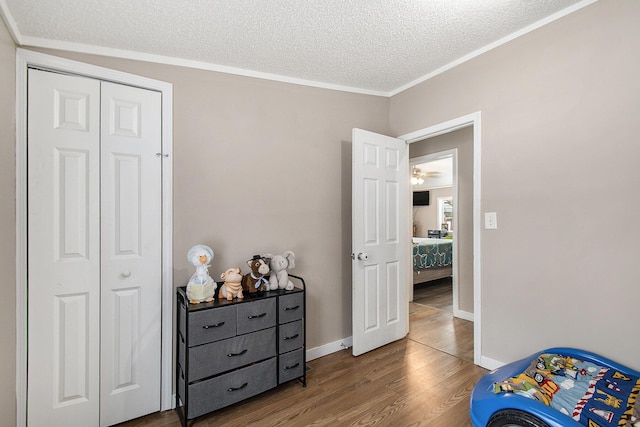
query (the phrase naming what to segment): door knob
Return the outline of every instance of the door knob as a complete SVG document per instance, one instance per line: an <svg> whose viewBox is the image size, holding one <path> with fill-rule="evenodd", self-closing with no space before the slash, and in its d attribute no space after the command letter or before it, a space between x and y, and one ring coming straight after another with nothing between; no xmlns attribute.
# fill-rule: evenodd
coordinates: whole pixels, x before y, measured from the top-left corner
<svg viewBox="0 0 640 427"><path fill-rule="evenodd" d="M131 276L131 272L130 271L126 271L122 273L122 277L127 278Z"/></svg>
<svg viewBox="0 0 640 427"><path fill-rule="evenodd" d="M355 253L352 253L352 259L356 260L367 260L368 258L368 254L365 252L361 252L356 255Z"/></svg>

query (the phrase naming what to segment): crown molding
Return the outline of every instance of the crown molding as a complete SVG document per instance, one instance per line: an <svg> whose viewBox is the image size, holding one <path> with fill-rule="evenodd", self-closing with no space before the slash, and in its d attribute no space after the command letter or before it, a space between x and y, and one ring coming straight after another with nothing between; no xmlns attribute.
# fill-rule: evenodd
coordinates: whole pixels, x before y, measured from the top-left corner
<svg viewBox="0 0 640 427"><path fill-rule="evenodd" d="M22 35L6 4L6 0L0 0L0 14L16 44L21 47L31 47L52 49L154 63L184 67L273 81L292 84L359 94L390 98L472 59L524 35L594 3L599 0L584 0L547 17L445 65L417 79L390 91L381 91L327 83L227 66L201 61L180 58L91 45L26 36Z"/></svg>
<svg viewBox="0 0 640 427"><path fill-rule="evenodd" d="M5 0L0 0L0 15L6 26L11 36L15 43L19 46L22 44L22 37L18 29L17 24L9 10Z"/></svg>
<svg viewBox="0 0 640 427"><path fill-rule="evenodd" d="M559 19L598 1L599 0L584 0L536 22L526 27L464 56L428 74L389 92L387 96L391 97L411 88L440 74L496 48Z"/></svg>
<svg viewBox="0 0 640 427"><path fill-rule="evenodd" d="M326 83L239 68L215 64L207 62L126 50L62 41L32 37L22 37L22 47L32 47L52 49L133 60L177 66L242 76L286 83L361 94L386 97L388 93L384 92Z"/></svg>

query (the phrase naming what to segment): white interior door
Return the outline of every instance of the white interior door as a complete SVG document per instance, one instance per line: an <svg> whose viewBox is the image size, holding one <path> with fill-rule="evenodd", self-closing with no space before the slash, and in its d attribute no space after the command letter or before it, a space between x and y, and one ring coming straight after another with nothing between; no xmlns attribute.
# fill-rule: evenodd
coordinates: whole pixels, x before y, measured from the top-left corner
<svg viewBox="0 0 640 427"><path fill-rule="evenodd" d="M408 332L407 272L410 242L407 204L409 191L408 147L405 141L354 128L352 147L352 273L353 277L352 312L353 356L358 355L405 337Z"/></svg>
<svg viewBox="0 0 640 427"><path fill-rule="evenodd" d="M161 195L161 108L161 96L158 92L111 83L103 82L101 97L101 137L102 259L101 290L102 317L101 346L101 391L100 424L105 427L160 410L161 330Z"/></svg>
<svg viewBox="0 0 640 427"><path fill-rule="evenodd" d="M161 151L161 106L159 93L80 77L29 70L28 149L28 386L27 408L29 425L98 426L109 425L160 410L161 332L161 157L156 155Z"/></svg>
<svg viewBox="0 0 640 427"><path fill-rule="evenodd" d="M99 149L100 129L98 112L100 107L100 81L40 71L29 70L28 144L28 422L30 426L96 426L99 407L100 283L100 228Z"/></svg>

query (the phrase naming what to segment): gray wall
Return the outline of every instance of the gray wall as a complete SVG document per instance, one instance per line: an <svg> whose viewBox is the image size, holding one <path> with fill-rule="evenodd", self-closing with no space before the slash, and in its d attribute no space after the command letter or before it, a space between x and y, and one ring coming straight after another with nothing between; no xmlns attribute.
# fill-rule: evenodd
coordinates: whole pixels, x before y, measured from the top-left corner
<svg viewBox="0 0 640 427"><path fill-rule="evenodd" d="M15 391L16 387L15 380L16 357L15 322L16 311L15 298L15 244L16 240L15 219L15 45L2 20L0 20L0 201L0 267L3 277L2 292L3 296L0 301L0 341L2 345L0 351L0 378L4 379L0 384L0 413L3 420L8 425L15 425L16 405Z"/></svg>
<svg viewBox="0 0 640 427"><path fill-rule="evenodd" d="M638 311L640 266L638 256L640 199L637 195L640 171L637 165L640 154L640 80L637 73L640 68L640 2L633 0L602 0L454 68L391 98L390 121L393 135L401 135L477 111L482 111L481 210L498 212L498 230L481 230L482 295L482 353L492 359L507 362L552 345L573 346L594 350L640 370L640 349L634 316Z"/></svg>

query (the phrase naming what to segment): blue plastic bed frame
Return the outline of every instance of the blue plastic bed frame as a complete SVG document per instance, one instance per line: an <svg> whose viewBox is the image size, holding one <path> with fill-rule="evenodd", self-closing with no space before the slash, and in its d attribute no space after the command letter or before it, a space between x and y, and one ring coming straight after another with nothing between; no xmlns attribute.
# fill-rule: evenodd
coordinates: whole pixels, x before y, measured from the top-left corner
<svg viewBox="0 0 640 427"><path fill-rule="evenodd" d="M553 408L535 400L509 392L494 394L494 383L506 380L524 371L536 357L542 353L552 353L564 355L621 371L636 376L640 376L639 372L602 356L586 351L573 348L556 347L537 352L528 357L505 365L488 373L478 381L471 394L470 401L470 417L474 427L483 427L487 426L492 416L503 411L517 412L534 417L545 423L550 427L582 427L583 425L570 417ZM525 423L521 424L525 426L545 424ZM504 425L516 426L520 424L512 422Z"/></svg>

